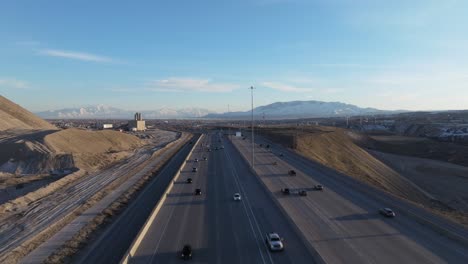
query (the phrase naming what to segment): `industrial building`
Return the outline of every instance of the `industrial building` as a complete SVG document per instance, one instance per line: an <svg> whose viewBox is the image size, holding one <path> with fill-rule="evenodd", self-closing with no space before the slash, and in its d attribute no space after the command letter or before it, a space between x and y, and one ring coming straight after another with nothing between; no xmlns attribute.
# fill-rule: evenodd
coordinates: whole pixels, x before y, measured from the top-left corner
<svg viewBox="0 0 468 264"><path fill-rule="evenodd" d="M101 123L103 124L99 124L98 127L100 129L111 129L113 128L113 124L107 124Z"/></svg>
<svg viewBox="0 0 468 264"><path fill-rule="evenodd" d="M128 123L128 127L130 131L142 131L146 130L146 127L145 122L142 118L142 117L141 113L136 112L134 116L134 120L130 120Z"/></svg>

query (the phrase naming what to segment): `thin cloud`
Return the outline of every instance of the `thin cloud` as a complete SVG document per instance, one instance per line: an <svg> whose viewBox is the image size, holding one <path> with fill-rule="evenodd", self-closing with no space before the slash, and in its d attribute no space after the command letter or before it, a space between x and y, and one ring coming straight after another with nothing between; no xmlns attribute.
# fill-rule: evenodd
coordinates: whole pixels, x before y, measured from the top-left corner
<svg viewBox="0 0 468 264"><path fill-rule="evenodd" d="M77 60L83 61L98 62L115 62L115 60L111 58L93 54L81 52L69 51L50 49L39 50L39 54L47 56L58 57Z"/></svg>
<svg viewBox="0 0 468 264"><path fill-rule="evenodd" d="M145 87L149 90L155 91L174 92L189 92L193 91L198 92L229 92L239 88L239 85L234 84L213 82L212 80L208 79L184 78L169 78L167 79L155 80L148 83Z"/></svg>
<svg viewBox="0 0 468 264"><path fill-rule="evenodd" d="M36 46L40 45L40 42L36 41L19 41L15 42L16 45L21 46Z"/></svg>
<svg viewBox="0 0 468 264"><path fill-rule="evenodd" d="M0 78L0 87L8 88L23 89L29 88L30 86L27 82L19 80L12 78Z"/></svg>
<svg viewBox="0 0 468 264"><path fill-rule="evenodd" d="M298 87L291 85L282 83L274 82L262 82L261 85L266 87L280 91L287 92L310 92L314 90L315 89L310 88L306 88Z"/></svg>

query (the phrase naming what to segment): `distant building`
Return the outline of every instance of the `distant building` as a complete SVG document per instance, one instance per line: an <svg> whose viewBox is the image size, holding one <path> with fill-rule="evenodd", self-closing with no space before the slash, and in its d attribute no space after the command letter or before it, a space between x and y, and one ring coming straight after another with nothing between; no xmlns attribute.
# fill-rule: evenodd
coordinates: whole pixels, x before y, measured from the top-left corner
<svg viewBox="0 0 468 264"><path fill-rule="evenodd" d="M113 128L113 124L100 124L99 127L99 129L112 129Z"/></svg>
<svg viewBox="0 0 468 264"><path fill-rule="evenodd" d="M136 112L134 116L134 120L130 120L128 123L128 127L130 131L142 131L146 130L146 127L145 122L142 118L142 117L141 113Z"/></svg>

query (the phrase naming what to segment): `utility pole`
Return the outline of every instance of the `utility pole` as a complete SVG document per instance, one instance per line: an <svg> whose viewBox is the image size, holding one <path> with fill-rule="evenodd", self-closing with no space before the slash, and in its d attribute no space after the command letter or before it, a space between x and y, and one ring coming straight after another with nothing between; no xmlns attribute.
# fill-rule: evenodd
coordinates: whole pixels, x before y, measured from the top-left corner
<svg viewBox="0 0 468 264"><path fill-rule="evenodd" d="M254 168L254 150L255 146L254 135L254 122L253 105L253 93L254 87L252 86L248 89L251 89L251 136L252 148L251 165L253 170Z"/></svg>

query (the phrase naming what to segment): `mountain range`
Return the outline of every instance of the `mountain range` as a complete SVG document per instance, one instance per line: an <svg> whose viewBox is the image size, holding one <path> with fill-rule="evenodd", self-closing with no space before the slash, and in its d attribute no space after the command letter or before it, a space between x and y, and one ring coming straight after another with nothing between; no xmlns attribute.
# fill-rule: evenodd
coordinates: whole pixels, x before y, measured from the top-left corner
<svg viewBox="0 0 468 264"><path fill-rule="evenodd" d="M254 114L256 118L275 119L305 118L332 117L381 114L394 114L406 111L389 111L372 108L361 108L354 105L337 102L309 101L292 101L290 102L278 102L267 105L254 108ZM46 119L132 119L135 111L125 110L109 106L100 105L75 108L69 108L57 110L40 112L36 113L39 116ZM142 111L137 111L142 113L144 119L187 119L196 118L219 119L245 119L251 117L251 111L243 111L224 113L218 113L205 109L192 107L190 108L176 109L164 107L156 110Z"/></svg>
<svg viewBox="0 0 468 264"><path fill-rule="evenodd" d="M302 101L278 102L267 105L254 108L253 112L256 118L275 119L302 118L336 117L347 116L367 115L384 114L395 114L403 112L407 112L402 110L393 111L381 110L373 108L361 108L354 105L338 102L330 102L316 101L310 100L312 101ZM206 115L205 118L210 118L223 119L227 118L232 119L243 119L251 117L251 111L244 111L242 112L233 112L218 114L214 113Z"/></svg>
<svg viewBox="0 0 468 264"><path fill-rule="evenodd" d="M154 110L146 111L131 111L104 105L96 105L94 106L89 106L74 108L67 108L63 109L39 112L35 113L39 116L46 119L133 119L135 112L141 112L144 119L182 119L199 118L215 112L205 109L192 107L190 108L174 109L165 107Z"/></svg>

